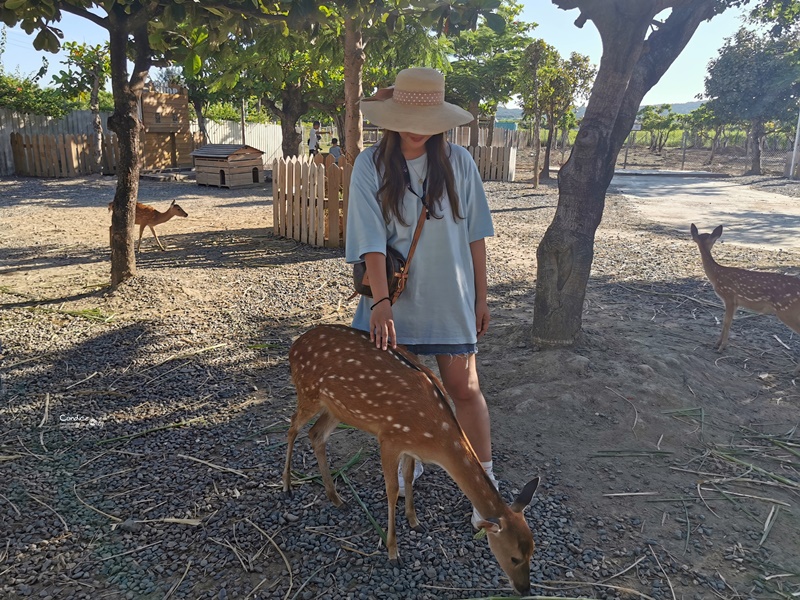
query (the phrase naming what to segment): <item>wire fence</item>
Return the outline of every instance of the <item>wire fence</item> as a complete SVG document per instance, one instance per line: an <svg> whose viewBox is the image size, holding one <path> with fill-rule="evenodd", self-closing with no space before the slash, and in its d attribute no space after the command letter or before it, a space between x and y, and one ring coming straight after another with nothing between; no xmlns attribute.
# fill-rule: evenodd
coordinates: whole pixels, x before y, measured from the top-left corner
<svg viewBox="0 0 800 600"><path fill-rule="evenodd" d="M655 143L649 132L637 131L631 133L618 156L617 168L633 170L638 169L703 171L733 175L741 175L749 171L753 166L755 150L745 131L735 130L717 135L694 135L678 131L672 132L661 144ZM793 137L785 133L768 134L761 145L761 170L766 175L785 175L788 171L793 149ZM568 135L560 134L554 142L551 159L551 166L558 169L569 157L577 131L571 131Z"/></svg>

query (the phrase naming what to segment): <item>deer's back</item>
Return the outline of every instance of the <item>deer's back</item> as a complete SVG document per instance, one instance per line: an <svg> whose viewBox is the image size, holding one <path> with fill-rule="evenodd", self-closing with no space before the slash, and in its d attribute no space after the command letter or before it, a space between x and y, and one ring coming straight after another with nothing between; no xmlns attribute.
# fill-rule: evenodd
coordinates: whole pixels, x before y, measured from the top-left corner
<svg viewBox="0 0 800 600"><path fill-rule="evenodd" d="M716 293L724 300L726 296L732 296L736 298L739 305L759 310L763 307L773 307L778 310L784 310L800 302L800 278L782 274L748 270L731 267L725 267L717 265L716 272L708 275Z"/></svg>
<svg viewBox="0 0 800 600"><path fill-rule="evenodd" d="M346 326L324 325L313 328L297 339L290 350L289 359L293 379L301 403L304 396L314 397L341 421L378 436L409 433L412 429L425 439L432 440L444 432L456 433L458 423L434 375L406 352L377 349L364 332Z"/></svg>
<svg viewBox="0 0 800 600"><path fill-rule="evenodd" d="M137 202L135 212L135 224L148 224L154 220L160 213L154 207ZM113 201L108 204L109 212L113 207Z"/></svg>
<svg viewBox="0 0 800 600"><path fill-rule="evenodd" d="M148 224L155 220L160 213L154 207L137 202L136 207L135 220L135 224Z"/></svg>

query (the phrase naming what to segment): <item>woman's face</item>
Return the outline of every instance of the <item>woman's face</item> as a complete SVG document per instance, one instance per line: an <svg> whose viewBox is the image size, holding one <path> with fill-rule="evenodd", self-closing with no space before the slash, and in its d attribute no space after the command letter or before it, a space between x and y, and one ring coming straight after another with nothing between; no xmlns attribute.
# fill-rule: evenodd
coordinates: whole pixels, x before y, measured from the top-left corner
<svg viewBox="0 0 800 600"><path fill-rule="evenodd" d="M405 158L410 159L417 158L426 152L425 143L433 136L429 135L422 135L405 132L398 132L400 139L400 148Z"/></svg>

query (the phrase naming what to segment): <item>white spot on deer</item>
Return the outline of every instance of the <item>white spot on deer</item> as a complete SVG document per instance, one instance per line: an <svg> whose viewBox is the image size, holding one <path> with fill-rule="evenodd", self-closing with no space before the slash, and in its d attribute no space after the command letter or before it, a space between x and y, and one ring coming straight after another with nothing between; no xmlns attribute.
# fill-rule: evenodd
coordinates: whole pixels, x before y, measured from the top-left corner
<svg viewBox="0 0 800 600"><path fill-rule="evenodd" d="M394 425L393 423L393 428L399 429L403 426L399 423L395 423Z"/></svg>
<svg viewBox="0 0 800 600"><path fill-rule="evenodd" d="M450 429L450 425L446 422L442 422L441 424L441 428L443 431L447 431Z"/></svg>
<svg viewBox="0 0 800 600"><path fill-rule="evenodd" d="M410 431L410 428L408 426L404 426L403 428L402 426L402 431L406 433Z"/></svg>
<svg viewBox="0 0 800 600"><path fill-rule="evenodd" d="M393 421L393 417L391 415L387 415L389 416L386 416L386 420L390 422Z"/></svg>
<svg viewBox="0 0 800 600"><path fill-rule="evenodd" d="M432 438L434 437L433 434L432 434L428 432L424 432L424 437L428 438Z"/></svg>
<svg viewBox="0 0 800 600"><path fill-rule="evenodd" d="M424 418L425 417L425 413L422 411L418 411L418 414L419 416Z"/></svg>

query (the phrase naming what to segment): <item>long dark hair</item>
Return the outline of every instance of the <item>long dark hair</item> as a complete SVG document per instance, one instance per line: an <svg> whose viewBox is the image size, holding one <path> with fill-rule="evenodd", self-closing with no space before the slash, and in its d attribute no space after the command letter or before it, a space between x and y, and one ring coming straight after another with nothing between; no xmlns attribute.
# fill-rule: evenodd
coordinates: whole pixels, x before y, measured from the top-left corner
<svg viewBox="0 0 800 600"><path fill-rule="evenodd" d="M403 172L404 159L400 147L401 138L397 132L385 130L374 157L374 161L378 171L383 173L383 181L377 193L384 219L388 224L393 216L404 226L410 225L404 220L401 209L406 189L406 183ZM464 218L460 213L458 196L456 190L453 171L449 156L449 145L446 141L444 134L440 133L430 137L425 144L428 162L427 175L428 180L425 201L433 218L441 219L442 199L446 188L451 211L455 220Z"/></svg>

